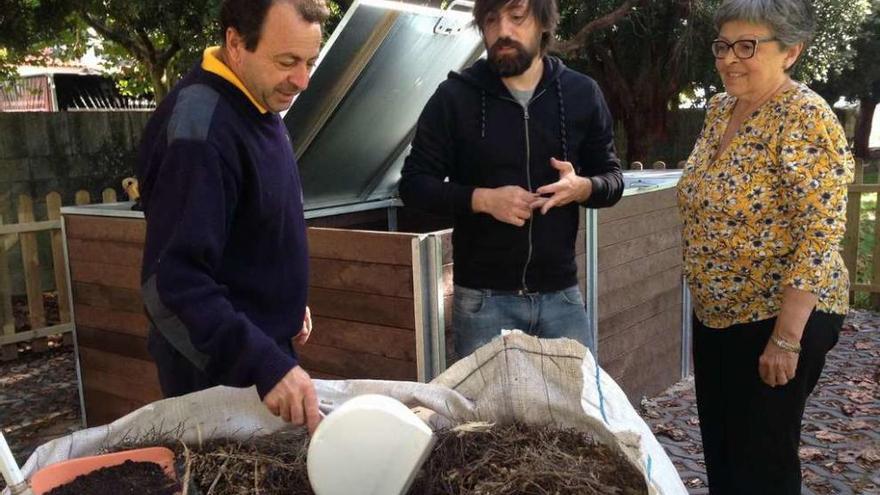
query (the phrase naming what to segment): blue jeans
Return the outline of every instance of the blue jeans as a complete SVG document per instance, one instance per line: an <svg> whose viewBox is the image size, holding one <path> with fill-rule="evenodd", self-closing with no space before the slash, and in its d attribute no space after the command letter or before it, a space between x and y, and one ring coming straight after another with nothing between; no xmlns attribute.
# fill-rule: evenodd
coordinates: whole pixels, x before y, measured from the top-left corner
<svg viewBox="0 0 880 495"><path fill-rule="evenodd" d="M455 350L459 357L464 357L501 334L501 329L516 329L540 338L573 338L593 350L594 346L582 296L577 285L560 291L519 295L511 292L494 291L490 289L473 289L455 285L453 315L454 341Z"/></svg>

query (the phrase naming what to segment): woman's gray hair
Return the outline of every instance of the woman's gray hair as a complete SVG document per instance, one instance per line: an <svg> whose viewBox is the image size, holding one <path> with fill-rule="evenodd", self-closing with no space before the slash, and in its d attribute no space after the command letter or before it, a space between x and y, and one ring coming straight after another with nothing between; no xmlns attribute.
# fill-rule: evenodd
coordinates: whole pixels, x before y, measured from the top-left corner
<svg viewBox="0 0 880 495"><path fill-rule="evenodd" d="M803 42L806 46L811 41L815 28L815 23L813 7L811 0L725 0L717 10L714 17L715 28L719 30L725 23L733 21L744 21L768 26L781 44L787 48Z"/></svg>

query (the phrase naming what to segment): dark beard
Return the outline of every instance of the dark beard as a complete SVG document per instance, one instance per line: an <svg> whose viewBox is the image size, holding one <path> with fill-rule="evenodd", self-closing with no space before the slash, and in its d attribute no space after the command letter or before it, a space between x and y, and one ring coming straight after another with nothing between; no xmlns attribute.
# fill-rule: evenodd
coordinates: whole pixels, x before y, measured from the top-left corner
<svg viewBox="0 0 880 495"><path fill-rule="evenodd" d="M492 46L489 50L488 57L489 64L500 77L504 78L517 76L523 74L531 65L536 54L529 53L525 47L520 43L507 38L499 38ZM499 55L500 49L510 47L515 50L515 54L511 55Z"/></svg>

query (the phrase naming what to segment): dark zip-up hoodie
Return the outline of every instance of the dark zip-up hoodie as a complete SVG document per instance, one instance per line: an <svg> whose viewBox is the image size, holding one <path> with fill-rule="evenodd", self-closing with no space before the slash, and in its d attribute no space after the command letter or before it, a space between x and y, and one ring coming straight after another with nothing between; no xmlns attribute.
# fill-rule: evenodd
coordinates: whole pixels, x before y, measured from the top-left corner
<svg viewBox="0 0 880 495"><path fill-rule="evenodd" d="M488 214L474 214L471 205L472 193L476 187L493 188L514 184L530 191L559 180L559 173L550 163L551 157L572 162L578 175L590 177L593 187L591 196L582 206L594 208L613 206L623 193L623 178L613 144L613 122L602 93L593 79L569 69L557 58L545 56L543 75L526 109L516 101L498 76L483 58L461 73L452 72L427 103L420 117L410 155L406 158L399 187L400 196L406 205L429 211L454 215L454 283L468 287L501 290L551 291L563 289L577 284L577 270L574 256L579 214L577 203L553 208L544 216L538 210L523 228L497 221Z"/></svg>

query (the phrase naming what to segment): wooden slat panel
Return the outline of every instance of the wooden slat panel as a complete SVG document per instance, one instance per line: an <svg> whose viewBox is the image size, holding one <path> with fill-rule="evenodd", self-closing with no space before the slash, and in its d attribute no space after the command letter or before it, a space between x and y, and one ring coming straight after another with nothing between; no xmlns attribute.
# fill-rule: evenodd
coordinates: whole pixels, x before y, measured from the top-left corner
<svg viewBox="0 0 880 495"><path fill-rule="evenodd" d="M329 318L315 317L313 320L314 330L307 344L301 350L307 353L311 344L316 344L382 356L387 358L416 362L416 352L415 333L410 330L373 325Z"/></svg>
<svg viewBox="0 0 880 495"><path fill-rule="evenodd" d="M147 336L148 326L148 321L146 317L143 313L134 313L117 311L80 304L75 302L74 308L75 316L75 321L77 326L83 326L143 337Z"/></svg>
<svg viewBox="0 0 880 495"><path fill-rule="evenodd" d="M438 233L441 237L442 261L443 265L453 263L452 231L452 229L448 229Z"/></svg>
<svg viewBox="0 0 880 495"><path fill-rule="evenodd" d="M341 376L323 372L310 370L306 370L312 379L331 380L345 380L346 378Z"/></svg>
<svg viewBox="0 0 880 495"><path fill-rule="evenodd" d="M145 239L146 222L142 219L102 217L82 215L69 215L64 215L65 221L65 228L68 239L85 239L124 242L142 245Z"/></svg>
<svg viewBox="0 0 880 495"><path fill-rule="evenodd" d="M143 246L138 244L112 241L68 238L68 253L71 260L137 267L139 271L142 263Z"/></svg>
<svg viewBox="0 0 880 495"><path fill-rule="evenodd" d="M140 290L112 287L102 285L79 282L73 282L74 299L77 304L87 305L97 308L108 309L122 312L139 313L143 312L143 303Z"/></svg>
<svg viewBox="0 0 880 495"><path fill-rule="evenodd" d="M71 264L71 278L72 282L80 282L89 283L107 286L139 290L141 288L140 277L141 266L128 266L104 263L90 262L79 260Z"/></svg>
<svg viewBox="0 0 880 495"><path fill-rule="evenodd" d="M665 292L676 288L680 289L682 281L681 268L677 267L646 278L639 284L615 290L599 296L599 320L604 319L650 300Z"/></svg>
<svg viewBox="0 0 880 495"><path fill-rule="evenodd" d="M101 351L114 355L146 361L153 362L153 358L149 353L147 349L147 338L143 337L92 328L81 325L76 328L76 334L77 342L80 347L84 347Z"/></svg>
<svg viewBox="0 0 880 495"><path fill-rule="evenodd" d="M125 398L93 388L85 387L83 391L84 395L87 420L87 426L90 427L98 426L107 424L147 404L145 400L134 400Z"/></svg>
<svg viewBox="0 0 880 495"><path fill-rule="evenodd" d="M632 364L633 358L627 355L629 365L623 375L613 377L621 386L634 406L638 406L642 398L656 395L680 380L680 343L671 342L661 347L646 348L644 352L639 352L638 358L643 362L651 362L652 366L645 366L639 363Z"/></svg>
<svg viewBox="0 0 880 495"><path fill-rule="evenodd" d="M411 267L406 266L343 260L333 260L311 257L310 262L310 286L320 288L342 290L361 293L391 296L411 299L413 295L413 277Z"/></svg>
<svg viewBox="0 0 880 495"><path fill-rule="evenodd" d="M638 349L651 342L657 344L656 339L662 339L667 340L677 335L680 339L681 323L681 308L666 308L661 312L650 317L638 323L612 335L600 340L600 361L605 362L613 361L622 355Z"/></svg>
<svg viewBox="0 0 880 495"><path fill-rule="evenodd" d="M662 331L657 333L643 345L622 354L613 360L603 361L601 349L600 356L601 365L621 386L627 393L631 400L638 400L639 396L633 397L637 384L644 383L644 376L661 373L665 370L672 369L680 372L680 334L671 335L668 331L664 334ZM677 380L673 379L666 386L670 385Z"/></svg>
<svg viewBox="0 0 880 495"><path fill-rule="evenodd" d="M310 254L311 258L321 258L391 264L408 266L412 265L411 243L416 234L401 233L391 233L338 229L308 228Z"/></svg>
<svg viewBox="0 0 880 495"><path fill-rule="evenodd" d="M632 239L645 236L655 232L673 229L681 225L677 208L668 208L650 212L637 217L629 217L599 225L598 234L598 246L600 247L612 245Z"/></svg>
<svg viewBox="0 0 880 495"><path fill-rule="evenodd" d="M641 216L649 212L664 208L677 207L676 188L623 197L614 207L600 209L598 215L599 225L628 217Z"/></svg>
<svg viewBox="0 0 880 495"><path fill-rule="evenodd" d="M142 400L146 402L152 402L162 398L155 364L148 361L130 358L90 348L79 346L79 352L84 386L132 400Z"/></svg>
<svg viewBox="0 0 880 495"><path fill-rule="evenodd" d="M599 273L604 271L648 255L681 245L681 232L679 228L658 232L616 244L602 247L598 251Z"/></svg>
<svg viewBox="0 0 880 495"><path fill-rule="evenodd" d="M681 266L682 261L680 248L674 247L664 251L643 257L600 273L599 278L599 295L637 284L641 284L645 278L677 266Z"/></svg>
<svg viewBox="0 0 880 495"><path fill-rule="evenodd" d="M681 303L682 293L681 288L673 288L637 306L628 309L606 318L599 317L599 336L600 344L606 339L611 337L634 326L638 326L643 322L667 309L674 307L679 308Z"/></svg>
<svg viewBox="0 0 880 495"><path fill-rule="evenodd" d="M316 344L309 343L304 347L300 356L300 361L305 370L313 370L323 373L327 373L348 378L401 380L412 381L417 380L416 362L392 359L365 353Z"/></svg>
<svg viewBox="0 0 880 495"><path fill-rule="evenodd" d="M357 321L379 325L410 329L415 329L414 303L412 299L407 299L318 288L311 288L309 298L309 305L314 316L321 316L353 321Z"/></svg>

